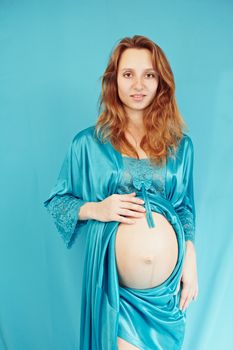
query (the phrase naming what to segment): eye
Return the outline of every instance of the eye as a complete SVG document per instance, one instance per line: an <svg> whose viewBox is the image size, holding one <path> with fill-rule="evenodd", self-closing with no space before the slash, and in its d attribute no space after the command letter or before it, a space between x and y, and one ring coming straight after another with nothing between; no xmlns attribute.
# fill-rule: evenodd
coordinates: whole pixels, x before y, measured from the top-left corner
<svg viewBox="0 0 233 350"><path fill-rule="evenodd" d="M155 77L155 74L153 73L149 73L146 75L152 75L150 76Z"/></svg>
<svg viewBox="0 0 233 350"><path fill-rule="evenodd" d="M124 78L126 75L128 78L131 73L129 72L127 72L123 74ZM146 76L148 76L148 75L153 77L154 79L155 75L154 73L147 73Z"/></svg>
<svg viewBox="0 0 233 350"><path fill-rule="evenodd" d="M125 76L131 74L130 72L126 72L128 73L124 73L123 76Z"/></svg>

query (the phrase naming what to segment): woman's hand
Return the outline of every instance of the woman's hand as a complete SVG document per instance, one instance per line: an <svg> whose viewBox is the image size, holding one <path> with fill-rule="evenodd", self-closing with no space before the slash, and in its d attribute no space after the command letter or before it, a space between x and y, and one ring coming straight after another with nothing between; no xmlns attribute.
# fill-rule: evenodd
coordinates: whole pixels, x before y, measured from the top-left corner
<svg viewBox="0 0 233 350"><path fill-rule="evenodd" d="M183 267L182 274L180 281L182 281L182 288L180 301L180 305L179 305L183 312L185 311L192 299L196 300L198 293L198 280L197 271L196 256L194 244L190 241L186 241L186 249Z"/></svg>
<svg viewBox="0 0 233 350"><path fill-rule="evenodd" d="M99 202L95 203L93 215L92 214L93 219L104 222L113 221L117 221L128 224L132 224L136 222L124 216L137 217L135 218L141 217L145 215L145 208L141 205L145 202L141 199L133 196L137 193L134 192L129 194L114 194L110 196Z"/></svg>

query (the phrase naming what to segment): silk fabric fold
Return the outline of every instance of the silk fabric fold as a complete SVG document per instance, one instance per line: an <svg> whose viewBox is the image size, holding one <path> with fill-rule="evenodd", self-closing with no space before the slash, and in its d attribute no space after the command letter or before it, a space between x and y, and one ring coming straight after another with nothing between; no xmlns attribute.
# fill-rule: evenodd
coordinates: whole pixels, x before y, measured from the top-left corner
<svg viewBox="0 0 233 350"><path fill-rule="evenodd" d="M115 244L116 234L119 222L115 221L107 222L102 222L94 220L78 220L74 229L60 231L69 249L74 244L76 236L82 234L87 236L82 287L80 341L76 346L76 350L117 350L117 336L121 336L141 349L166 350L177 350L181 349L184 337L186 316L179 308L180 292L180 281L185 251L185 235L180 213L184 209L189 210L193 216L193 231L195 223L195 212L192 182L193 150L192 142L188 135L184 134L175 158L169 157L166 166L166 198L158 195L148 194L152 210L163 214L172 225L177 235L178 245L178 261L172 273L165 282L154 288L140 290L131 288L125 288L119 286L115 255ZM73 195L81 204L91 201L100 201L116 192L123 165L122 155L108 142L102 143L96 138L94 131L96 129L92 126L81 131L73 138L59 174L57 181L43 205L49 206L50 201L56 196ZM142 192L138 191L137 196L142 198Z"/></svg>

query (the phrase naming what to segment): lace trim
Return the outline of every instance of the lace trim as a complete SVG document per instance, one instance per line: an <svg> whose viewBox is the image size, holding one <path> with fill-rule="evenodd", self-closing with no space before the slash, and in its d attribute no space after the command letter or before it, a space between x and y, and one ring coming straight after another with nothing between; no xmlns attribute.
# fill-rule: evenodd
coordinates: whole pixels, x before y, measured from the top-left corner
<svg viewBox="0 0 233 350"><path fill-rule="evenodd" d="M69 194L64 195L55 195L50 201L45 203L44 205L53 218L57 229L59 233L62 237L68 249L74 241L74 235L73 235L76 230L78 226L84 225L88 220L79 220L78 217L80 207L86 202L82 200Z"/></svg>
<svg viewBox="0 0 233 350"><path fill-rule="evenodd" d="M191 240L194 244L195 242L195 219L193 213L186 207L181 207L183 208L178 210L180 211L177 211L178 214L184 230L185 240Z"/></svg>
<svg viewBox="0 0 233 350"><path fill-rule="evenodd" d="M156 194L160 194L165 196L165 176L164 172L165 168L156 166L150 163L150 160L146 158L144 159L136 159L128 157L123 157L124 161L124 168L118 187L118 192L124 193L128 192L128 193L136 191L134 189L141 190L143 183L146 190Z"/></svg>
<svg viewBox="0 0 233 350"><path fill-rule="evenodd" d="M118 185L117 192L120 193L131 193L137 190L142 191L142 195L145 202L146 214L147 221L149 228L155 227L154 219L153 218L150 203L148 196L147 191L165 196L165 173L164 175L165 168L159 167L151 163L149 159L137 159L128 157L124 157L124 168Z"/></svg>

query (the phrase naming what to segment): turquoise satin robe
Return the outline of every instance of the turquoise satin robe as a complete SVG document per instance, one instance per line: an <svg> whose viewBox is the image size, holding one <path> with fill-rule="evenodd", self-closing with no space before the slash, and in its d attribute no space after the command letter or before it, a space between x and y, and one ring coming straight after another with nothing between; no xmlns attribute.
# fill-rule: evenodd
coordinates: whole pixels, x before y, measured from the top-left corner
<svg viewBox="0 0 233 350"><path fill-rule="evenodd" d="M193 145L191 139L187 134L183 134L175 159L168 157L166 167L166 197L153 194L148 194L151 210L162 213L172 225L177 234L178 246L178 260L172 273L166 281L157 287L146 289L122 288L119 284L115 256L115 236L119 222L115 221L107 222L102 222L94 220L78 220L79 208L88 201L95 202L100 201L117 192L117 187L123 168L123 159L121 154L114 148L110 142L101 143L94 134L95 126L91 126L76 134L71 142L56 182L44 204L53 218L58 231L69 249L73 245L76 236L82 233L87 236L82 289L82 299L80 338L80 342L75 350L117 350L117 336L121 336L132 343L145 350L176 350L181 349L185 333L186 311L182 312L179 308L179 303L181 290L180 281L185 251L185 240L189 239L195 242L195 211L193 189ZM143 193L139 189L136 196L143 198Z"/></svg>

